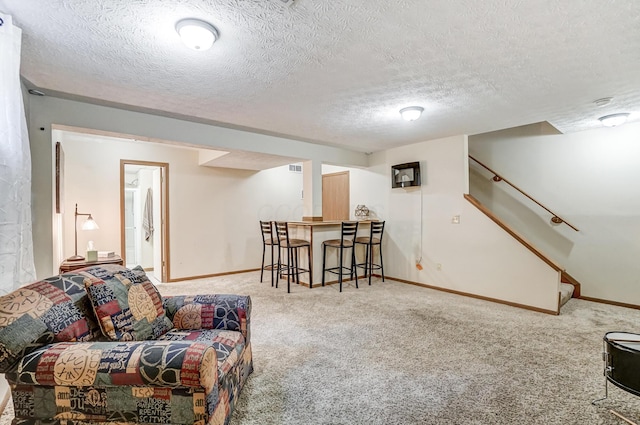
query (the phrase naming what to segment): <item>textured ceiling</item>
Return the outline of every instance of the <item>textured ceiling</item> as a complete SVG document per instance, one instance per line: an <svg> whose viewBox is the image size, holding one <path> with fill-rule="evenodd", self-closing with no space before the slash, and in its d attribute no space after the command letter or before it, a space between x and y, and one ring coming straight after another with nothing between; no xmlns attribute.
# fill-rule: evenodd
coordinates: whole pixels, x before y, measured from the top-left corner
<svg viewBox="0 0 640 425"><path fill-rule="evenodd" d="M23 30L22 74L29 84L46 91L186 116L239 128L369 152L449 135L481 133L546 120L565 133L595 127L599 116L615 112L640 112L640 0L481 0L298 0L289 7L280 0L57 0L0 0L0 12L9 13ZM186 17L202 18L217 27L221 36L211 50L197 53L183 46L174 30L175 22ZM420 120L410 123L402 121L397 110L408 105L422 105L426 111ZM613 96L612 104L597 108L593 100Z"/></svg>

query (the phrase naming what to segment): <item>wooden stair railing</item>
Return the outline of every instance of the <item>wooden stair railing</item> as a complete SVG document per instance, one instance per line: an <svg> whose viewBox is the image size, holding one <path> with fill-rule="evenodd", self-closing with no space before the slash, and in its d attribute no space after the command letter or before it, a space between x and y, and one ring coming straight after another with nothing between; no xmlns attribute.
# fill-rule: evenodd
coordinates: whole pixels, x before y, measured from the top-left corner
<svg viewBox="0 0 640 425"><path fill-rule="evenodd" d="M579 231L579 229L572 225L528 194L512 183L481 162L469 154L469 158L493 174L493 181L498 182L503 181L527 198L546 211L552 215L551 222L555 224L561 224L563 223L575 231Z"/></svg>

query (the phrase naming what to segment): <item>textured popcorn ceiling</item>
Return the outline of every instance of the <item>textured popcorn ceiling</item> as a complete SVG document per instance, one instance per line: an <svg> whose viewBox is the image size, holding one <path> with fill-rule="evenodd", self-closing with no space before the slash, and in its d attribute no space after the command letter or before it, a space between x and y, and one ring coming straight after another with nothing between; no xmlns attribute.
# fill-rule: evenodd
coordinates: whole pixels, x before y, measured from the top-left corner
<svg viewBox="0 0 640 425"><path fill-rule="evenodd" d="M599 126L598 116L621 111L640 113L640 0L298 0L289 7L280 0L0 0L0 12L9 13L23 30L22 75L35 88L193 117L235 127L369 152L439 137L463 133L474 134L546 120L565 133ZM175 22L186 17L202 18L217 27L222 37L206 52L195 52L183 46L174 30ZM423 118L410 124L401 120L398 109L415 104L425 107ZM592 101L609 95L615 98L609 106L597 108Z"/></svg>

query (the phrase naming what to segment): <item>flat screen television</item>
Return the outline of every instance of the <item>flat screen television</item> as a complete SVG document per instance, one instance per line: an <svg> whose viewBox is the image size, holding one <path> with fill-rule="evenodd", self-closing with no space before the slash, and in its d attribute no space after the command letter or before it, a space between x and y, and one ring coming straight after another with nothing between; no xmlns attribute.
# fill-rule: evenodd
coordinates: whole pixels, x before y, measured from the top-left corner
<svg viewBox="0 0 640 425"><path fill-rule="evenodd" d="M420 162L411 162L408 163L393 165L391 169L392 188L399 188L417 186L421 186L420 169Z"/></svg>

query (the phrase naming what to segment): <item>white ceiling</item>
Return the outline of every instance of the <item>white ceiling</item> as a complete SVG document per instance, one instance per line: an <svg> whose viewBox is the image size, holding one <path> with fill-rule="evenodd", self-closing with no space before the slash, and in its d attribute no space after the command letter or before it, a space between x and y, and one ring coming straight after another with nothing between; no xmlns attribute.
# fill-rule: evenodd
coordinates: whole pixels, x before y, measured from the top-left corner
<svg viewBox="0 0 640 425"><path fill-rule="evenodd" d="M289 7L280 0L57 0L0 0L0 11L8 13L23 30L22 73L28 85L56 95L115 104L260 132L369 152L454 134L475 134L547 120L563 133L597 127L597 117L613 112L640 112L640 0L330 0L298 0ZM217 27L221 37L209 52L187 50L174 31L175 22L186 17L202 18ZM415 104L425 107L423 118L410 124L401 120L398 109ZM592 101L611 95L614 99L609 105L598 108Z"/></svg>

